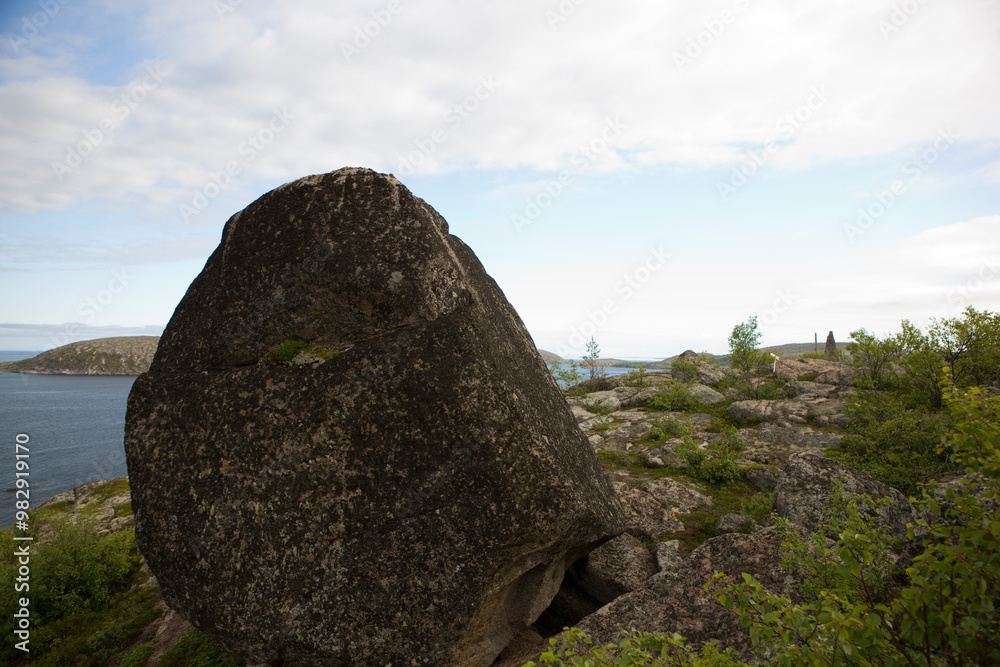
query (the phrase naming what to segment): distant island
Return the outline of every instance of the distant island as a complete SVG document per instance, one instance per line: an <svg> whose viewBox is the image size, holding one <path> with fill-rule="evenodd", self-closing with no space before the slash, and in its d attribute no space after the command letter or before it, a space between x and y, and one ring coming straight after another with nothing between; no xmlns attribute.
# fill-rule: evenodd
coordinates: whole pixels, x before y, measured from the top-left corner
<svg viewBox="0 0 1000 667"><path fill-rule="evenodd" d="M42 353L31 359L0 363L0 372L9 372L33 374L82 375L138 375L148 371L159 342L158 336L133 336L105 338L68 344Z"/></svg>

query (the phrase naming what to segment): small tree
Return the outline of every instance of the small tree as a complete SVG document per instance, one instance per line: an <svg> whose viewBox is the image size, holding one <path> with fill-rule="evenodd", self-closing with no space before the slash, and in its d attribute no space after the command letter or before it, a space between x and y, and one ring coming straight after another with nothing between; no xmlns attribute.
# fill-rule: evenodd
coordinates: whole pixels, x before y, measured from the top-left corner
<svg viewBox="0 0 1000 667"><path fill-rule="evenodd" d="M599 365L598 362L600 351L598 344L593 337L586 345L587 353L583 358L583 365L588 369L589 375L589 379L593 380L597 378L604 377L605 373L604 368Z"/></svg>
<svg viewBox="0 0 1000 667"><path fill-rule="evenodd" d="M900 339L894 336L890 336L883 340L862 328L849 334L853 341L846 346L852 357L853 363L859 370L862 381L871 388L884 389L899 383L894 382L896 377L891 364L901 357L902 352Z"/></svg>
<svg viewBox="0 0 1000 667"><path fill-rule="evenodd" d="M729 338L731 367L740 372L746 384L746 390L749 396L757 399L757 390L753 381L753 377L758 368L766 364L766 357L762 351L758 349L762 335L757 328L757 316L751 316L746 322L736 325Z"/></svg>

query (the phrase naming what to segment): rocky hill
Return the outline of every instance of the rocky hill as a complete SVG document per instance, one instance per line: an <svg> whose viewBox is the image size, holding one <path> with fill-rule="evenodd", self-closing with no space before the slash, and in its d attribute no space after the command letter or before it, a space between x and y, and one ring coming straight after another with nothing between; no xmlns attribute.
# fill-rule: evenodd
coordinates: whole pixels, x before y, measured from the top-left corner
<svg viewBox="0 0 1000 667"><path fill-rule="evenodd" d="M559 364L564 364L569 363L567 360L554 353L544 350L539 349L538 351L546 365Z"/></svg>
<svg viewBox="0 0 1000 667"><path fill-rule="evenodd" d="M33 374L86 375L138 375L148 370L159 343L159 337L151 336L113 337L73 343L44 352L33 358L19 361L0 363L0 371Z"/></svg>

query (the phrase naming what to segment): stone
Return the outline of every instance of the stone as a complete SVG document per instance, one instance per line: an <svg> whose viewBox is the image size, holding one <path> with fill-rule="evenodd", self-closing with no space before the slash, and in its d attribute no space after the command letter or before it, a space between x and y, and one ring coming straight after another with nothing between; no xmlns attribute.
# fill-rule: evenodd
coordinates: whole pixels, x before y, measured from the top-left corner
<svg viewBox="0 0 1000 667"><path fill-rule="evenodd" d="M785 359L777 360L775 372L777 376L786 379L798 379L803 376L808 376L807 379L814 382L847 386L853 386L855 369L849 364L842 362L828 360L807 358Z"/></svg>
<svg viewBox="0 0 1000 667"><path fill-rule="evenodd" d="M220 244L188 290L168 324L149 372L137 378L129 398L125 436L137 541L169 605L248 664L317 665L435 664L476 667L488 665L547 608L571 564L623 530L620 506L610 482L515 311L470 249L449 231L445 219L391 176L364 169L345 169L292 182L266 194L226 222ZM277 352L289 340L303 341L323 362L299 365L280 361Z"/></svg>
<svg viewBox="0 0 1000 667"><path fill-rule="evenodd" d="M624 534L600 546L576 564L572 570L577 583L582 589L603 604L607 603L623 594L639 588L649 577L657 573L657 563L642 541L628 534Z"/></svg>
<svg viewBox="0 0 1000 667"><path fill-rule="evenodd" d="M670 540L668 541L660 542L656 544L655 555L659 572L666 574L674 574L679 571L683 563L684 558L682 554L681 544L680 540Z"/></svg>
<svg viewBox="0 0 1000 667"><path fill-rule="evenodd" d="M745 474L748 481L749 481L761 490L770 490L775 488L781 475L780 468L765 466L766 467L752 468L748 469Z"/></svg>
<svg viewBox="0 0 1000 667"><path fill-rule="evenodd" d="M867 495L876 500L887 497L891 502L879 513L878 524L888 526L893 536L900 539L907 539L906 525L916 523L916 512L906 497L898 491L860 471L855 470L816 451L804 451L790 456L774 491L773 511L780 516L813 532L817 529L822 519L822 512L828 506L835 489L835 483L839 481L846 492Z"/></svg>
<svg viewBox="0 0 1000 667"><path fill-rule="evenodd" d="M663 533L684 531L684 526L676 516L677 513L686 513L711 506L711 499L669 478L664 478L645 482L637 486L624 481L614 481L614 487L621 501L628 533L643 540L657 541Z"/></svg>
<svg viewBox="0 0 1000 667"><path fill-rule="evenodd" d="M837 345L835 341L833 332L830 330L826 339L824 351L828 360L835 360L837 349Z"/></svg>
<svg viewBox="0 0 1000 667"><path fill-rule="evenodd" d="M713 528L713 534L716 536L729 533L741 533L748 534L756 532L762 528L759 525L752 516L730 513L720 516Z"/></svg>
<svg viewBox="0 0 1000 667"><path fill-rule="evenodd" d="M698 403L705 406L712 406L717 404L726 400L724 395L709 387L699 383L695 383L688 387L688 390Z"/></svg>
<svg viewBox="0 0 1000 667"><path fill-rule="evenodd" d="M783 535L772 526L752 534L729 533L706 541L680 562L667 552L665 567L638 589L616 599L581 621L577 626L592 637L595 646L605 644L615 639L621 629L635 628L647 632L670 634L675 632L687 638L690 645L697 647L711 639L717 639L723 647L742 651L750 647L749 631L740 624L738 615L718 603L713 586L707 592L702 586L712 580L715 571L720 571L739 582L741 573L749 573L772 592L788 594L794 581L780 566L780 551Z"/></svg>

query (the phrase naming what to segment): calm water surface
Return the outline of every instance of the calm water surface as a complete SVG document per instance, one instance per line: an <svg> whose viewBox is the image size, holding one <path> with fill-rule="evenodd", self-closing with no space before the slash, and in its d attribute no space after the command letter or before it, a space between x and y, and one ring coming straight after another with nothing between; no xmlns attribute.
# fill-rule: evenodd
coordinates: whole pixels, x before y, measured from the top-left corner
<svg viewBox="0 0 1000 667"><path fill-rule="evenodd" d="M16 510L14 492L5 490L15 485L15 438L20 432L29 435L30 499L32 508L54 495L95 479L110 479L127 475L123 442L126 404L135 376L71 376L0 373L0 527L10 527ZM33 352L0 352L0 361L10 361L36 356Z"/></svg>

